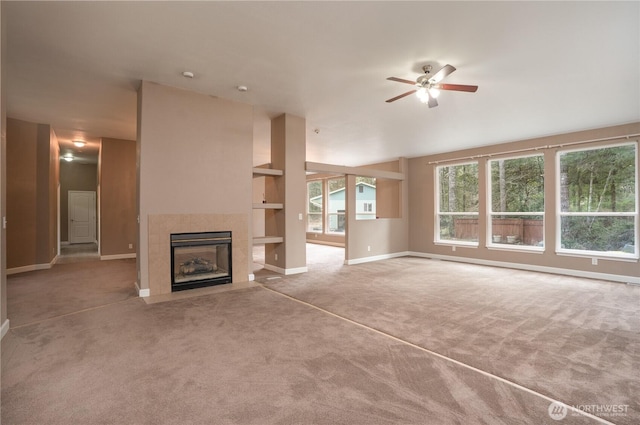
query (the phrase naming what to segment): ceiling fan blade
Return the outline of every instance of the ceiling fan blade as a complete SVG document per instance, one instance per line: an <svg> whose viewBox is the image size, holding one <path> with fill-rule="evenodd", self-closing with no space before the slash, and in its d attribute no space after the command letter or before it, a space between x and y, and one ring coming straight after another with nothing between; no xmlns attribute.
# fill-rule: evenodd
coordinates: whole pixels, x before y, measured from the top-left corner
<svg viewBox="0 0 640 425"><path fill-rule="evenodd" d="M456 70L456 68L448 64L447 64L436 73L430 78L429 77L429 82L433 84L437 83L450 74Z"/></svg>
<svg viewBox="0 0 640 425"><path fill-rule="evenodd" d="M449 84L438 84L433 86L435 88L442 90L460 91L467 92L476 92L479 86L471 85Z"/></svg>
<svg viewBox="0 0 640 425"><path fill-rule="evenodd" d="M388 77L387 80L389 80L404 83L414 85L416 85L416 83L417 82L408 80L395 77Z"/></svg>
<svg viewBox="0 0 640 425"><path fill-rule="evenodd" d="M407 96L416 92L418 90L412 90L407 92L392 98L385 101L388 103L392 102Z"/></svg>

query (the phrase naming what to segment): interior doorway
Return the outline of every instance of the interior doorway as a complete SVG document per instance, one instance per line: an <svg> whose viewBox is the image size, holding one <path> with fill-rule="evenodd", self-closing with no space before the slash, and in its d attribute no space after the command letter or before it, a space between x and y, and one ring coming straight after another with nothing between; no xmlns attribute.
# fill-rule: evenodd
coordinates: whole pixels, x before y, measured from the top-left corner
<svg viewBox="0 0 640 425"><path fill-rule="evenodd" d="M61 259L67 262L72 261L72 257L86 259L89 251L92 257L99 256L99 210L98 161L97 148L94 153L88 152L82 156L75 152L73 161L60 160L58 211L58 263ZM61 152L66 150L61 144Z"/></svg>
<svg viewBox="0 0 640 425"><path fill-rule="evenodd" d="M87 244L96 242L96 191L82 191L70 190L68 193L68 240L70 244Z"/></svg>
<svg viewBox="0 0 640 425"><path fill-rule="evenodd" d="M306 242L306 261L308 272L312 272L320 270L336 269L344 266L345 260L345 247L339 246ZM268 280L280 274L271 271L265 268L265 249L264 245L254 245L252 251L253 260L252 263L252 271L256 280L264 279Z"/></svg>
<svg viewBox="0 0 640 425"><path fill-rule="evenodd" d="M341 246L323 244L313 243L306 243L306 254L308 271L311 272L319 270L332 269L343 267L345 260L345 248Z"/></svg>

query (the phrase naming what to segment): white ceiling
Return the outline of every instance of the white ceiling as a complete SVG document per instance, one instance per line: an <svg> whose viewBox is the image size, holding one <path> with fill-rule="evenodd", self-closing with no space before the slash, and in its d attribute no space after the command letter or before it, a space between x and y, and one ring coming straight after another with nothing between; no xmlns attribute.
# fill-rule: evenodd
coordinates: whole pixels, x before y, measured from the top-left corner
<svg viewBox="0 0 640 425"><path fill-rule="evenodd" d="M63 144L78 137L95 142L101 137L136 139L136 88L142 79L255 105L257 142L254 163L267 162L268 118L284 112L307 118L307 160L354 166L405 156L411 157L540 136L640 121L640 2L210 2L2 2L2 17L6 28L7 116L52 125ZM430 109L413 95L389 104L384 100L410 90L411 86L386 80L390 75L415 81L426 62L439 67L450 63L458 69L443 82L479 85L478 93L442 92L438 107ZM185 69L196 73L193 80L180 76ZM248 92L237 91L239 84L250 87Z"/></svg>

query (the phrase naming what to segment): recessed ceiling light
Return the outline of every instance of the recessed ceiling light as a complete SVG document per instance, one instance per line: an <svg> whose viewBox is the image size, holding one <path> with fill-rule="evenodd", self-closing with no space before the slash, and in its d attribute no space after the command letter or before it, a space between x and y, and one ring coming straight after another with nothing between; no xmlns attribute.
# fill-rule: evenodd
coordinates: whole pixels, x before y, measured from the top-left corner
<svg viewBox="0 0 640 425"><path fill-rule="evenodd" d="M73 156L70 154L68 154L63 157L63 159L68 162L74 161L72 160L74 159Z"/></svg>
<svg viewBox="0 0 640 425"><path fill-rule="evenodd" d="M189 71L185 71L181 74L186 78L190 78L191 80L195 76L193 72Z"/></svg>
<svg viewBox="0 0 640 425"><path fill-rule="evenodd" d="M75 140L77 141L73 141L73 144L78 147L80 147L80 148L85 146L86 144L86 142L79 140Z"/></svg>
<svg viewBox="0 0 640 425"><path fill-rule="evenodd" d="M237 90L241 92L245 92L248 91L248 87L247 86L239 85L241 86L237 86Z"/></svg>

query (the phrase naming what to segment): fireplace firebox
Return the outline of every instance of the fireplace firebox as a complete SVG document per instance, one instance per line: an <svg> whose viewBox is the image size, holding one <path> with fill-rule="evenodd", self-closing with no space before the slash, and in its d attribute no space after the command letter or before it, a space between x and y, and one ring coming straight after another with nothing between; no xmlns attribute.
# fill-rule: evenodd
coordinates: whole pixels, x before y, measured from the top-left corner
<svg viewBox="0 0 640 425"><path fill-rule="evenodd" d="M221 232L183 233L170 235L171 241L171 265L172 273L171 284L172 292L228 283L232 283L232 265L231 232L226 230Z"/></svg>

